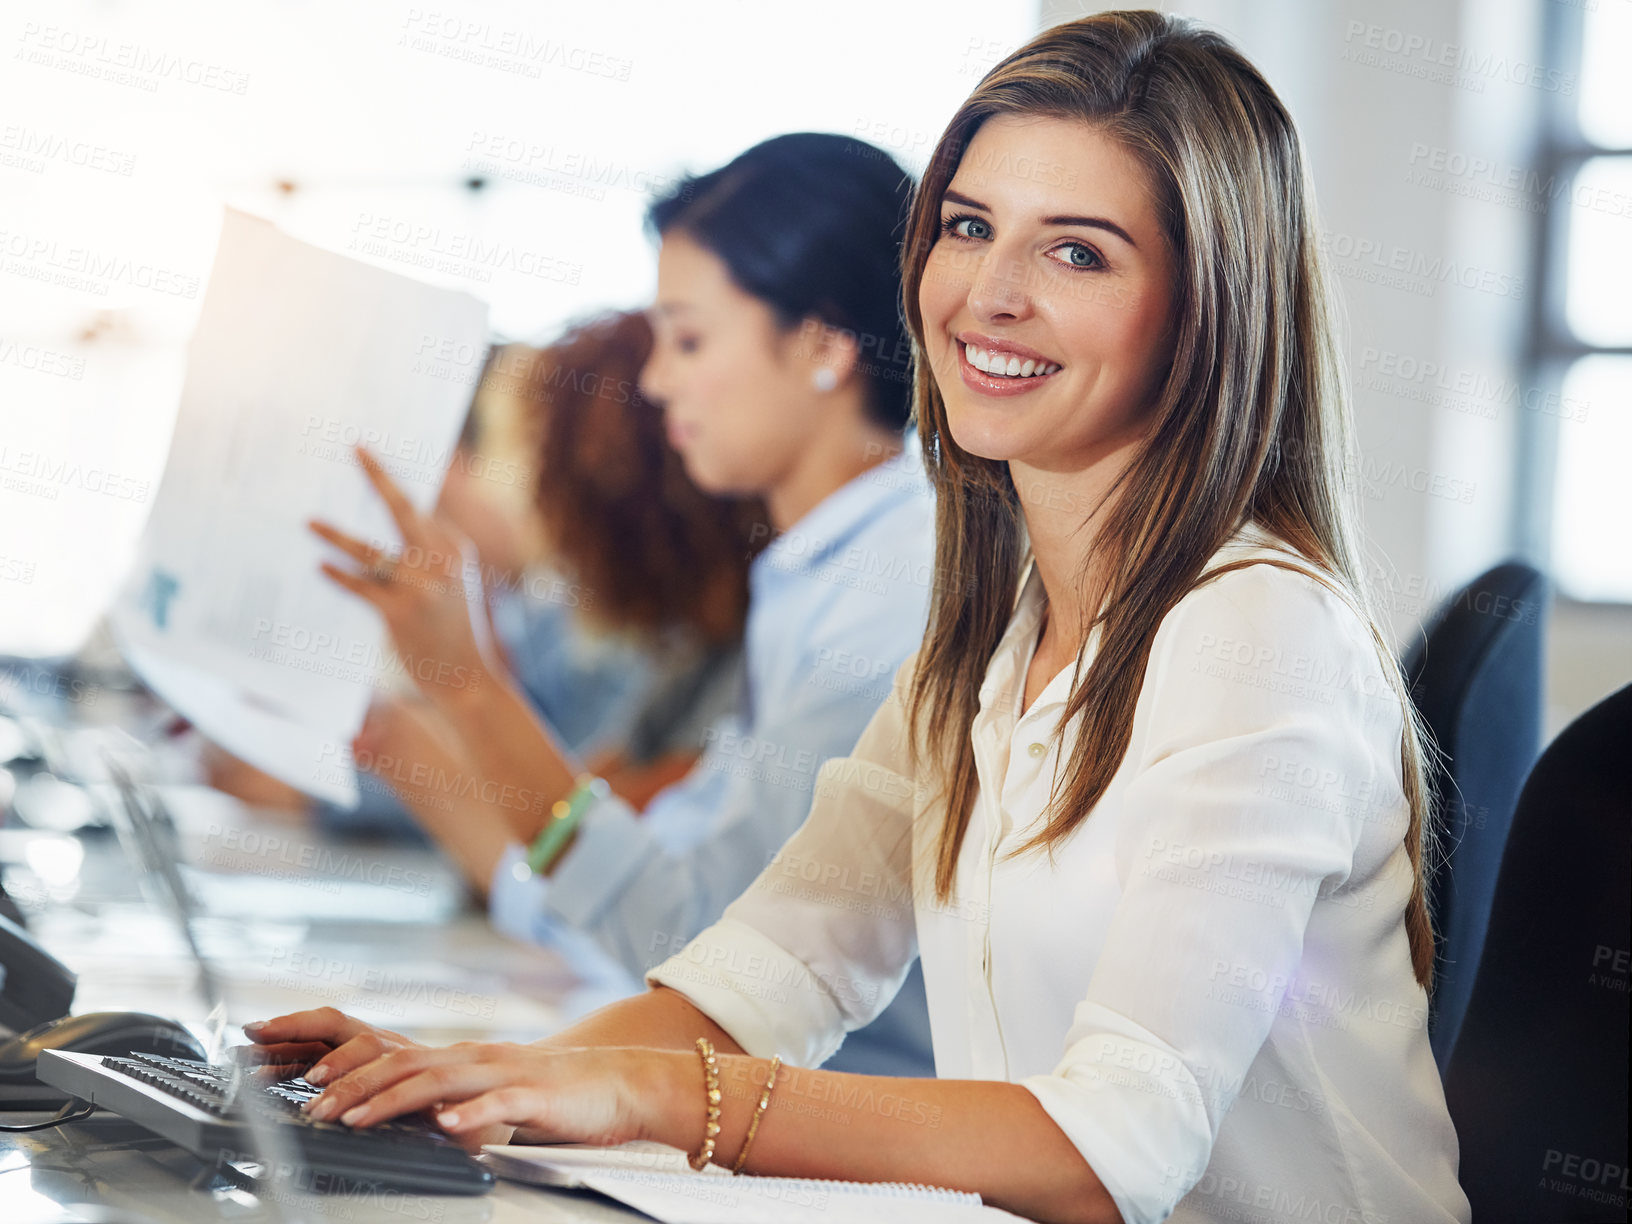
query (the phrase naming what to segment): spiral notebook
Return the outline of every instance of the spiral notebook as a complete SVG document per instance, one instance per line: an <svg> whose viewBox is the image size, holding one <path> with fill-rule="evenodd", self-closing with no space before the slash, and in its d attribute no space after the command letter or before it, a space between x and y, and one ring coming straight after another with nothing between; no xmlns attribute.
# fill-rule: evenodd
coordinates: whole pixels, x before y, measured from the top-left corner
<svg viewBox="0 0 1632 1224"><path fill-rule="evenodd" d="M641 1142L610 1148L576 1146L493 1145L484 1148L482 1158L499 1177L540 1186L594 1190L669 1224L825 1224L880 1221L895 1224L1020 1221L1020 1217L982 1204L977 1194L899 1183L867 1183L733 1175L712 1164L701 1173L690 1170L685 1153L665 1145Z"/></svg>

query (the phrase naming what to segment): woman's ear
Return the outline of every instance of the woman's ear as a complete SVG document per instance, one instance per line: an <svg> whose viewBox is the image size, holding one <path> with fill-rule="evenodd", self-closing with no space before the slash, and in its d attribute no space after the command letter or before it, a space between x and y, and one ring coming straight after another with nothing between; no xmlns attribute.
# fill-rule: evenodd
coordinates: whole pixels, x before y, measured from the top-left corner
<svg viewBox="0 0 1632 1224"><path fill-rule="evenodd" d="M819 392L830 392L847 383L855 373L860 357L860 347L855 333L829 324L814 316L809 316L790 333L791 344L788 353L790 359L808 366L812 386Z"/></svg>

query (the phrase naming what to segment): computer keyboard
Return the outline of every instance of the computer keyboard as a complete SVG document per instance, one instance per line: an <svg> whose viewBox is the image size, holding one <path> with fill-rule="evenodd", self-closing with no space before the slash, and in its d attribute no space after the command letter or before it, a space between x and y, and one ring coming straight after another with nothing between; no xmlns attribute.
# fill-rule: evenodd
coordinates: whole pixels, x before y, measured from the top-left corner
<svg viewBox="0 0 1632 1224"><path fill-rule="evenodd" d="M39 1080L129 1119L213 1163L253 1161L259 1146L244 1115L243 1092L253 1092L268 1107L261 1113L276 1125L286 1151L278 1155L295 1161L304 1172L299 1183L304 1189L352 1193L362 1185L433 1194L480 1194L492 1188L493 1174L429 1122L405 1118L361 1131L308 1118L300 1106L321 1091L301 1078L264 1081L241 1075L235 1086L232 1066L145 1054L120 1057L49 1051L41 1053L36 1073Z"/></svg>

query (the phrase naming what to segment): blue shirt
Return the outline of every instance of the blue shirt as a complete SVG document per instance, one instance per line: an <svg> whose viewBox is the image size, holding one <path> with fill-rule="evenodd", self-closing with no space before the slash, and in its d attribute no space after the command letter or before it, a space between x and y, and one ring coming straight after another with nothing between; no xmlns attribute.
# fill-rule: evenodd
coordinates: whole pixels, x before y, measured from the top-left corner
<svg viewBox="0 0 1632 1224"><path fill-rule="evenodd" d="M586 624L577 606L577 586L543 568L528 568L515 586L498 589L489 597L494 626L509 658L514 679L563 745L575 755L590 756L609 741L616 743L634 718L655 674L653 651L637 637L598 632Z"/></svg>
<svg viewBox="0 0 1632 1224"><path fill-rule="evenodd" d="M848 754L891 687L895 670L922 641L934 568L933 500L913 437L900 457L852 479L767 546L751 566L744 701L735 715L709 728L698 763L684 779L660 792L640 815L614 795L586 812L572 847L549 878L533 875L520 845L512 846L495 869L490 892L491 921L505 934L534 942L573 941L564 929L584 932L636 977L681 951L757 878L809 814L817 771L826 760ZM868 1026L852 1034L826 1066L837 1070L894 1075L934 1074L922 976L915 967L893 1003ZM772 1002L784 985L768 978L757 985ZM858 890L857 906L877 902Z"/></svg>

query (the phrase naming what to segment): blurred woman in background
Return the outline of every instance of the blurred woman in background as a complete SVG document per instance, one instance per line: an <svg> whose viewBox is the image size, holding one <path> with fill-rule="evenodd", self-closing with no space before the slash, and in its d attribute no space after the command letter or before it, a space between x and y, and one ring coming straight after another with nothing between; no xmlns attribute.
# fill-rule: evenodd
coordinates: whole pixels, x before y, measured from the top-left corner
<svg viewBox="0 0 1632 1224"><path fill-rule="evenodd" d="M654 347L639 383L663 407L668 435L692 480L711 494L762 500L767 519L755 529L745 641L746 682L737 712L706 730L701 760L685 777L645 801L617 777L599 777L564 748L482 651L467 616L463 583L411 561L459 556L459 540L411 506L366 452L362 464L396 520L406 548L401 559L326 525L316 530L363 568L324 567L333 579L376 606L403 654L440 661L455 683L422 683L423 705L457 730L481 781L420 812L425 825L488 896L494 924L517 937L552 943L566 930L582 931L637 975L682 947L756 876L808 814L822 763L850 751L924 628L933 570L933 502L914 441L905 434L910 398L910 348L900 314L899 242L911 181L886 153L849 137L800 133L763 142L717 171L684 181L649 210L660 240ZM921 976L913 969L892 1005L848 1041L831 1066L921 1076L933 1070ZM428 720L396 717L414 709L399 702L364 730L363 747L447 769ZM602 580L648 585L634 538L647 524L623 523ZM620 457L607 451L593 463L615 480Z"/></svg>

